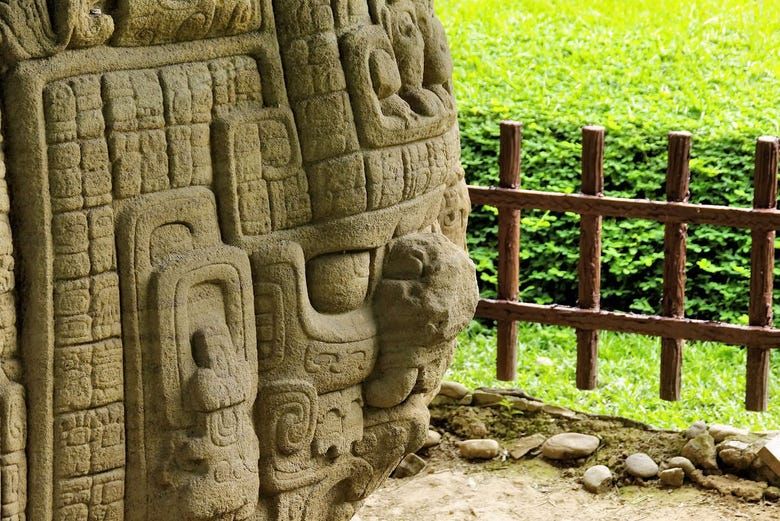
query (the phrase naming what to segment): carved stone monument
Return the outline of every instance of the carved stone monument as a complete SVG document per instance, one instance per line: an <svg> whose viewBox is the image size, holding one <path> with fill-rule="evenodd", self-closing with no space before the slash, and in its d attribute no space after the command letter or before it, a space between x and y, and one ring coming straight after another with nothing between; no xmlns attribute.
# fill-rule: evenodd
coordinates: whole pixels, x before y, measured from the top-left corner
<svg viewBox="0 0 780 521"><path fill-rule="evenodd" d="M2 78L2 149L0 177L0 521L345 521L405 456L420 447L427 431L427 403L451 360L456 334L473 315L477 297L474 268L462 248L469 203L462 172L448 46L429 0L0 0L0 74Z"/></svg>

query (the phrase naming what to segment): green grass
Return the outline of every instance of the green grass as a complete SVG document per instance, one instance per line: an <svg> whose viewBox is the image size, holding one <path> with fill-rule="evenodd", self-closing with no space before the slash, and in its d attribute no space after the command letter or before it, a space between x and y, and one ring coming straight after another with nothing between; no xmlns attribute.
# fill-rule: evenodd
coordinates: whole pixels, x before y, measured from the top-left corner
<svg viewBox="0 0 780 521"><path fill-rule="evenodd" d="M753 139L762 134L780 134L780 44L780 18L775 0L606 0L588 3L576 0L439 0L436 7L449 34L455 65L455 87L460 106L464 164L470 183L493 184L497 181L497 122L508 117L525 122L523 186L533 189L573 192L579 187L579 127L590 123L607 127L606 190L613 196L663 198L666 132L685 129L694 133L692 194L695 202L750 206ZM685 353L683 401L671 404L658 400L659 340L629 335L603 334L601 353L601 386L597 392L581 393L574 386L575 343L573 331L524 325L518 386L546 400L582 410L627 416L662 427L683 427L699 419L743 425L758 429L780 428L780 372L774 363L770 412L762 415L743 412L745 351L734 347L692 343ZM687 293L690 316L746 322L749 270L749 240L745 233L709 227L691 227ZM605 224L603 295L606 308L645 312L659 312L662 265L662 226L650 223L608 220ZM576 302L577 219L572 216L525 212L523 220L521 291L524 301L570 304ZM475 323L463 336L451 376L473 386L494 384L495 335ZM471 254L478 266L484 296L495 291L495 210L476 210L469 239ZM536 363L540 356L553 360L552 367Z"/></svg>
<svg viewBox="0 0 780 521"><path fill-rule="evenodd" d="M448 377L472 387L486 386L517 387L547 402L591 413L623 416L661 428L682 429L699 420L743 426L759 431L780 429L780 366L775 363L770 390L774 406L766 413L752 413L744 411L745 350L737 347L697 342L686 345L684 356L682 400L678 402L666 402L659 399L659 340L636 335L602 333L600 345L599 388L594 392L579 391L575 385L576 357L576 338L573 330L527 324L520 327L519 374L516 382L509 384L495 380L496 339L494 331L475 321L461 336L460 343Z"/></svg>
<svg viewBox="0 0 780 521"><path fill-rule="evenodd" d="M588 4L576 0L439 0L436 7L447 29L456 66L455 75L456 93L464 114L486 108L505 115L524 116L527 123L559 117L585 124L594 121L614 129L663 113L666 125L692 129L699 134L711 132L779 132L780 120L775 99L780 68L780 21L775 0L746 0L604 0Z"/></svg>

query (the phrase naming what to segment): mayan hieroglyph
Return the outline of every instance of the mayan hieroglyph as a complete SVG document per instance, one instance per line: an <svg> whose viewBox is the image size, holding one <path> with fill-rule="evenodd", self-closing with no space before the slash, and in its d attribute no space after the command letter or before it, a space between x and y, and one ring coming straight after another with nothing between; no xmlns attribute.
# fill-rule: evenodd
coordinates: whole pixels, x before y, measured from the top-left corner
<svg viewBox="0 0 780 521"><path fill-rule="evenodd" d="M450 362L457 333L471 319L477 299L474 269L463 249L469 203L461 165L449 50L429 0L0 0L0 68L3 90L0 220L0 484L1 521L62 521L340 521L349 519L404 455L419 448L427 430L427 402Z"/></svg>

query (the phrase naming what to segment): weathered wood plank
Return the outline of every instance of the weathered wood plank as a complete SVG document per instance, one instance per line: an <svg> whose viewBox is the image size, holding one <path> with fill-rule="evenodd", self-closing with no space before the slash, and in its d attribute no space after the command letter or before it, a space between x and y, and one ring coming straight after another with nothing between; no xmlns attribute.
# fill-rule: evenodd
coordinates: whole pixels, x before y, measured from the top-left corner
<svg viewBox="0 0 780 521"><path fill-rule="evenodd" d="M498 244L498 295L500 299L511 301L518 300L519 286L520 210L511 206L499 206L498 225L499 229ZM516 190L521 185L522 124L516 122L506 121L501 123L499 164L500 168L500 187L509 190ZM517 362L518 326L515 320L502 320L497 323L497 379L504 381L514 381L517 374Z"/></svg>
<svg viewBox="0 0 780 521"><path fill-rule="evenodd" d="M686 262L688 225L684 223L667 223L665 227L664 254L664 282L662 308L662 314L668 317L683 318L685 313ZM674 132L669 134L668 155L668 165L666 183L667 200L671 202L688 202L690 194L690 170L689 165L692 140L691 134L687 132ZM684 339L663 337L661 341L660 396L663 400L674 401L679 400L681 395L682 363Z"/></svg>
<svg viewBox="0 0 780 521"><path fill-rule="evenodd" d="M580 308L596 310L600 309L601 281L602 217L597 215L583 215L580 224L580 255L578 268L579 286L579 295L578 304ZM603 196L604 184L604 173L603 169L605 136L605 128L591 125L582 129L582 194L598 197ZM576 379L577 387L582 390L594 390L598 383L598 353L599 333L597 329L578 329L576 333L577 337L577 364Z"/></svg>
<svg viewBox="0 0 780 521"><path fill-rule="evenodd" d="M690 224L711 225L746 229L759 228L780 230L780 211L772 209L760 209L738 208L714 205L703 205L634 199L624 199L605 196L601 197L578 194L555 193L527 190L504 190L500 188L469 186L473 205L511 206L520 209L536 209L545 211L577 213L583 215L601 215L605 217L642 219L664 223L677 223L686 222Z"/></svg>
<svg viewBox="0 0 780 521"><path fill-rule="evenodd" d="M769 328L735 325L709 321L606 311L602 310L588 310L563 306L549 306L525 303L483 299L479 304L477 311L478 317L496 320L512 320L583 329L597 329L629 333L635 333L659 337L670 336L688 340L709 341L735 345L744 345L749 344L755 349L767 350L780 348L780 330Z"/></svg>
<svg viewBox="0 0 780 521"><path fill-rule="evenodd" d="M750 326L771 327L773 319L772 303L773 299L775 248L776 231L765 226L752 229L751 272L749 314ZM776 137L763 137L758 140L756 150L754 188L754 209L774 209L777 204L777 178L779 145ZM770 365L770 353L764 350L755 349L748 342L746 377L746 409L754 411L765 411L768 406L768 385Z"/></svg>

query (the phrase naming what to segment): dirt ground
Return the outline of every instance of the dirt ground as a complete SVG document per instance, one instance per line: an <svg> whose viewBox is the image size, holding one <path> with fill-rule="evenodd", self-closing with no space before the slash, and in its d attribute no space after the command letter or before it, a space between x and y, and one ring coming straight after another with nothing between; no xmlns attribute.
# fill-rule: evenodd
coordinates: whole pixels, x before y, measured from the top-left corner
<svg viewBox="0 0 780 521"><path fill-rule="evenodd" d="M510 521L780 521L780 503L752 502L728 494L737 492L705 490L687 482L682 489L668 490L659 487L657 480L646 483L625 477L624 462L627 456L636 452L645 452L658 462L677 456L687 440L682 433L656 430L644 425L618 418L593 417L581 414L563 414L559 411L525 412L512 407L479 407L443 405L431 408L432 427L443 436L441 444L418 453L427 461L427 467L416 477L405 479L391 479L374 495L370 497L354 521ZM587 459L553 464L532 454L520 460L505 457L482 463L469 463L459 457L457 446L458 440L488 437L498 440L504 448L509 448L518 437L539 433L549 436L560 432L583 432L598 436L602 443L598 451ZM616 476L623 476L609 493L597 496L584 491L580 481L584 470L595 464L606 464Z"/></svg>
<svg viewBox="0 0 780 521"><path fill-rule="evenodd" d="M358 515L361 521L419 521L424 520L445 521L730 521L752 520L759 521L780 521L780 504L755 504L688 486L674 491L668 491L653 487L626 486L601 496L595 496L584 491L574 478L563 477L561 470L537 459L502 468L483 465L462 465L454 461L434 463L423 474L405 480L391 480L367 502Z"/></svg>

